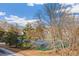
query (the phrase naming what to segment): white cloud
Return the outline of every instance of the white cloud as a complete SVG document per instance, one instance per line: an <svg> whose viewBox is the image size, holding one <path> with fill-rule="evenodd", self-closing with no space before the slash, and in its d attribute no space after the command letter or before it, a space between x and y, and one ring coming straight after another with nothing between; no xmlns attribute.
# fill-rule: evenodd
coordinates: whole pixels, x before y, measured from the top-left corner
<svg viewBox="0 0 79 59"><path fill-rule="evenodd" d="M27 3L27 6L34 6L34 4L32 3Z"/></svg>
<svg viewBox="0 0 79 59"><path fill-rule="evenodd" d="M39 4L42 5L46 3L34 3L37 4Z"/></svg>
<svg viewBox="0 0 79 59"><path fill-rule="evenodd" d="M7 20L7 22L12 24L16 24L16 23L21 26L25 26L27 23L31 23L37 21L36 19L28 20L25 19L27 18L22 18L17 16L11 15L9 17L5 17L5 20Z"/></svg>
<svg viewBox="0 0 79 59"><path fill-rule="evenodd" d="M72 6L71 12L74 13L79 13L79 4L75 4L77 5Z"/></svg>
<svg viewBox="0 0 79 59"><path fill-rule="evenodd" d="M7 14L4 12L0 12L0 16L3 16Z"/></svg>
<svg viewBox="0 0 79 59"><path fill-rule="evenodd" d="M40 5L46 4L44 3L27 3L27 6L34 6L35 4Z"/></svg>

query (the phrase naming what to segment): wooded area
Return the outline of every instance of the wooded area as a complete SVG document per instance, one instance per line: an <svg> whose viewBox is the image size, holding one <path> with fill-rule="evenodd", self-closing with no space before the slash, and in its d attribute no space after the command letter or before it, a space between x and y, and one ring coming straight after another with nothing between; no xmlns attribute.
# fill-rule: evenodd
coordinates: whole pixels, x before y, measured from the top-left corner
<svg viewBox="0 0 79 59"><path fill-rule="evenodd" d="M22 29L20 29L16 26L12 26L14 25L8 24L7 22L3 23L5 22L3 21L4 22L0 21L0 24L4 23L2 24L5 25L5 27L1 26L0 27L0 41L3 42L4 42L11 47L21 48L22 50L22 48L27 49L32 49L47 50L53 50L53 49L57 50L61 49L68 48L73 50L79 47L79 26L78 21L79 17L77 17L71 13L70 12L71 9L67 10L66 8L67 7L62 4L58 4L54 3L56 4L44 4L43 7L42 11L37 11L37 12L34 17L38 18L39 20L34 23L29 23ZM42 22L46 20L48 20L46 19L50 20L46 23ZM7 29L5 29L7 23L8 26L7 25ZM36 25L33 25L34 24Z"/></svg>

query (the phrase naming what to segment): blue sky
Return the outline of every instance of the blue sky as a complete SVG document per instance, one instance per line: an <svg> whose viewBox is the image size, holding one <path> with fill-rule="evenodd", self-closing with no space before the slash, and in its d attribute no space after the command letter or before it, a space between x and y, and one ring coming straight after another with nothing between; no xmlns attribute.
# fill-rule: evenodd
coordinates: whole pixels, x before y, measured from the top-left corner
<svg viewBox="0 0 79 59"><path fill-rule="evenodd" d="M23 26L28 22L32 22L37 20L39 19L33 19L35 15L35 13L40 12L40 11L43 7L43 4L45 3L9 3L5 4L7 3L3 3L1 4L0 2L0 20L4 19L8 21L10 23L16 24L15 23L19 24ZM65 9L70 9L71 7L71 11L70 12L74 13L79 15L79 4L62 4L66 6L64 7L68 7ZM45 19L44 22L45 22L49 21Z"/></svg>
<svg viewBox="0 0 79 59"><path fill-rule="evenodd" d="M2 4L4 3L0 4L0 11L8 13L5 15L9 16L7 15L15 15L21 17L25 17L29 19L33 18L33 17L38 10L42 8L42 6L40 5L35 5L33 6L32 4L28 4L24 3L26 4L20 3L18 3L14 4L16 3L12 4L11 3L9 4Z"/></svg>
<svg viewBox="0 0 79 59"><path fill-rule="evenodd" d="M26 3L3 3L1 4L0 2L0 20L6 19L4 20L8 21L8 23L16 24L14 23L16 23L22 26L24 26L24 25L28 23L26 22L32 22L37 20L38 19L33 19L35 15L35 13L39 11L41 8L42 10L42 4L38 4Z"/></svg>

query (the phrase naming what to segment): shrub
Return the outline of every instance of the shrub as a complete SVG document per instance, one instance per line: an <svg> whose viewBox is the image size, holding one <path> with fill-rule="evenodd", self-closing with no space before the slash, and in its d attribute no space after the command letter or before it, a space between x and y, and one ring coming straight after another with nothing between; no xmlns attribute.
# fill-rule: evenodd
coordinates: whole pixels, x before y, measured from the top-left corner
<svg viewBox="0 0 79 59"><path fill-rule="evenodd" d="M30 41L28 40L22 40L22 42L17 43L18 47L25 49L26 48L31 48L32 45Z"/></svg>

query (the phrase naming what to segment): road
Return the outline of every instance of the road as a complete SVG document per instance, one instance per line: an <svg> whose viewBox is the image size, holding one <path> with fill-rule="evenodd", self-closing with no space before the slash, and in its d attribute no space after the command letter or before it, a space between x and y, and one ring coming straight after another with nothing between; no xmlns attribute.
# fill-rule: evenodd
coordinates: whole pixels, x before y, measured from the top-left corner
<svg viewBox="0 0 79 59"><path fill-rule="evenodd" d="M9 50L4 48L0 48L0 56L15 56L17 55L13 52Z"/></svg>

